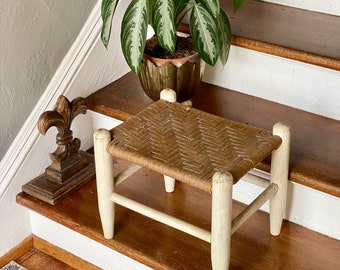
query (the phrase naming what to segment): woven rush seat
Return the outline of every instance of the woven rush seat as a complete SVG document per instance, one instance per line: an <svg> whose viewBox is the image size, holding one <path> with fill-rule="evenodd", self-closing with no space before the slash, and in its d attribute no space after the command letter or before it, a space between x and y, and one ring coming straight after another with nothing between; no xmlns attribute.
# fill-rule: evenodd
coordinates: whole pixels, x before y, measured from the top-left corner
<svg viewBox="0 0 340 270"><path fill-rule="evenodd" d="M169 176L203 190L211 192L211 180L215 172L227 172L232 173L234 184L259 162L266 157L281 144L281 138L274 135L269 131L233 121L176 103L161 100L154 103L141 112L115 128L111 130L112 140L107 149L110 154L132 162Z"/></svg>
<svg viewBox="0 0 340 270"><path fill-rule="evenodd" d="M175 102L176 98L175 92L169 88L161 92L161 99L149 106L141 112L110 131L103 129L97 130L94 134L94 146L99 209L103 229L104 237L109 239L114 237L114 223L115 211L114 205L118 204L210 243L211 247L211 265L214 270L225 270L229 268L231 235L253 214L268 200L270 208L270 233L276 236L280 234L286 204L290 141L290 128L281 123L275 124L272 132L233 121L194 109ZM126 180L143 166L164 175L165 192L174 192L176 180L180 181L210 193L211 197L211 230L206 230L177 218L142 204L115 191L115 186ZM240 178L265 188L263 192L236 217L232 220L232 187ZM271 154L271 164L270 181L250 172L256 164ZM112 155L132 162L131 166L115 176L112 160Z"/></svg>

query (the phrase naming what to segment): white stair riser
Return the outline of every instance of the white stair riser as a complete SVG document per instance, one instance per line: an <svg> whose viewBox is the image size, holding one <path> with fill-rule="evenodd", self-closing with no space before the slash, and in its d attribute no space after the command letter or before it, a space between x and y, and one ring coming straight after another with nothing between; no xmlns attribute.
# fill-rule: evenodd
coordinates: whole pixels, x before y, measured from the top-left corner
<svg viewBox="0 0 340 270"><path fill-rule="evenodd" d="M250 50L238 47L232 46L227 64L224 68L218 63L214 68L206 64L203 80L209 83L240 92L265 99L337 120L340 120L340 72L308 64Z"/></svg>
<svg viewBox="0 0 340 270"><path fill-rule="evenodd" d="M152 269L146 266L95 241L64 226L51 220L32 211L30 211L32 233L36 236L75 255L80 258L89 262L96 266L106 270L123 270L127 269L138 270L145 270Z"/></svg>

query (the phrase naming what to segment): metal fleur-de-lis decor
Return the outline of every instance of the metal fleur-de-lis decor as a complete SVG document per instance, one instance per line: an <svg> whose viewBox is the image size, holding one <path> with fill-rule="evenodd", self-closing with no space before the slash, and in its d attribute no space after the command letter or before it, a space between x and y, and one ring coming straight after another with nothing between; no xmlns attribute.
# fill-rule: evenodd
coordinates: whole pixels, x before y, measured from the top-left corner
<svg viewBox="0 0 340 270"><path fill-rule="evenodd" d="M47 111L42 114L39 119L38 124L38 129L41 134L45 135L48 129L54 126L57 128L58 132L56 139L58 147L55 152L50 154L50 157L53 162L60 162L64 160L73 154L78 152L80 147L80 140L77 138L73 139L72 135L73 133L71 129L70 129L72 121L75 117L81 113L85 114L87 109L86 100L80 97L75 99L71 102L64 96L60 96L58 100L54 111Z"/></svg>

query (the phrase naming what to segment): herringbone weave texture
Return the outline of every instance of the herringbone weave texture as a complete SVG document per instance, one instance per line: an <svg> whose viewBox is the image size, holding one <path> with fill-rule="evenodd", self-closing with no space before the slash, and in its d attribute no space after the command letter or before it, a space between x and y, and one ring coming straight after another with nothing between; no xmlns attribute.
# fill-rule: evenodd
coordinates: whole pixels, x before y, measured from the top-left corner
<svg viewBox="0 0 340 270"><path fill-rule="evenodd" d="M211 192L211 178L216 171L231 173L235 183L259 162L280 145L281 141L280 137L271 135L269 131L236 122L194 109L185 107L178 103L171 103L161 100L151 105L141 112L119 126L111 130L112 140L108 147L108 151L113 155L130 161L174 178L206 191Z"/></svg>

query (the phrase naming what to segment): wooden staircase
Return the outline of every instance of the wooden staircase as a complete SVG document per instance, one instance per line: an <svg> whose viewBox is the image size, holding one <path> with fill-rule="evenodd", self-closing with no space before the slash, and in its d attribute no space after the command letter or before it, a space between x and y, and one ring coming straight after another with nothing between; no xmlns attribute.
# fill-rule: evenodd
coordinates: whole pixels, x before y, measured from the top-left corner
<svg viewBox="0 0 340 270"><path fill-rule="evenodd" d="M103 237L97 204L96 181L92 181L55 206L50 205L23 193L19 194L17 198L18 203L32 210L33 232L49 241L55 241L65 249L68 241L73 241L71 245L76 245L75 255L89 261L103 269L211 269L210 260L210 245L205 242L119 206L116 207L116 234L114 239L107 239ZM309 230L290 222L284 221L282 233L279 237L274 237L269 234L269 217L266 213L259 211L232 236L231 269L325 269L338 269L340 265L338 254L339 241ZM206 229L210 228L210 197L207 193L193 189L183 184L178 184L174 193L170 194L159 191L164 190L162 176L146 169L142 169L136 176L118 186L117 191L140 202ZM99 254L99 258L95 258L80 252L82 243L78 244L78 238L72 240L67 238L69 229L80 235L98 243L94 251L89 243L85 242L91 253ZM233 210L234 217L245 207L240 203L234 201ZM119 171L127 167L128 163L115 159L115 168ZM66 228L65 231L52 225L54 221ZM126 261L125 255L137 262ZM53 221L46 223L46 219ZM117 252L124 255L117 256ZM66 238L63 242L60 238Z"/></svg>
<svg viewBox="0 0 340 270"><path fill-rule="evenodd" d="M97 204L95 180L91 182L55 206L51 206L23 193L17 197L18 203L39 214L141 263L155 269L203 269L210 269L209 245L201 241L118 206L117 234L114 240L103 239ZM339 159L330 157L339 157L337 145L339 141L331 136L322 140L318 139L318 131L320 127L329 134L338 132L339 122L285 106L228 90L202 82L200 91L194 99L195 107L237 120L269 128L280 115L285 115L283 121L288 122L296 132L292 147L292 157L290 175L291 180L339 197L338 181L339 177L338 164ZM336 269L340 264L340 260L336 259L339 241L308 230L287 221L279 238L269 236L268 215L260 211L255 217L233 236L233 251L231 269L280 269L292 267L296 269ZM181 183L172 196L158 191L163 190L162 176L144 169L136 177L119 186L119 190L155 208L170 212L178 217L208 229L210 225L210 201L207 194L188 188ZM87 98L89 108L95 112L124 121L152 102L144 94L136 77L132 74L128 74L122 78ZM316 141L328 150L325 156L323 151L309 154L316 149L307 147ZM117 172L128 166L126 162L115 160ZM243 208L243 204L235 202L233 214L237 215ZM264 162L257 167L268 171L268 163ZM308 142L303 142L304 134L310 134ZM325 247L320 254L319 246ZM302 251L307 245L306 254ZM278 255L286 253L288 257ZM149 185L141 185L147 181ZM311 254L314 259L309 261ZM250 107L245 108L244 103Z"/></svg>
<svg viewBox="0 0 340 270"><path fill-rule="evenodd" d="M57 245L103 269L150 269L210 269L209 248L208 244L123 208L118 207L116 235L114 240L103 239L97 205L95 181L92 181L55 206L51 206L23 193L18 194L17 202L30 210L33 233L45 240ZM255 96L254 92L245 90L243 83L238 90L233 81L218 86L213 75L220 72L217 76L226 76L220 70L207 67L205 76L198 93L193 100L194 107L241 122L269 129L279 120L292 126L292 144L290 170L290 179L294 187L305 189L311 193L327 197L328 202L334 209L334 220L340 215L335 211L339 205L340 191L340 115L333 109L334 114L326 116L317 112L308 112L303 108L296 108ZM278 61L296 61L297 65L304 65L318 72L329 71L339 76L340 66L339 37L340 17L257 1L248 0L238 13L232 16L231 22L234 33L232 41L235 48L246 48L248 53L260 53L269 57L273 56ZM232 237L231 269L340 269L339 241L319 234L288 221L284 223L282 234L277 238L269 236L268 215L260 211ZM170 212L180 218L206 228L210 227L209 199L205 195L182 184L178 185L174 194L164 194L158 191L163 190L161 176L143 169L137 177L125 182L119 187L120 191L152 207ZM94 128L103 127L110 128L119 121L123 121L140 111L152 102L143 92L137 78L130 73L86 98L93 115ZM336 105L338 94L319 94L323 100L328 96ZM268 173L269 162L264 162L258 165L258 169ZM236 201L232 215L239 213L244 206ZM128 166L125 162L116 159L115 164L118 170ZM292 203L303 198L293 197L296 190L292 188L290 199ZM151 185L137 188L147 176ZM229 1L221 1L231 15ZM315 211L323 207L322 202L315 202ZM257 82L246 82L255 87ZM68 235L69 239L63 239L62 235ZM73 249L78 241L82 244ZM232 55L230 61L236 61Z"/></svg>

